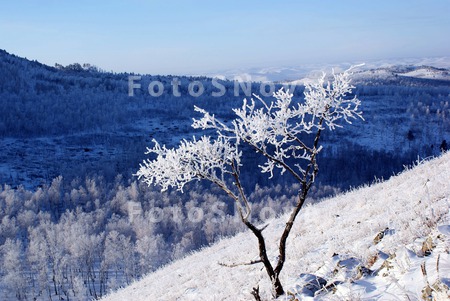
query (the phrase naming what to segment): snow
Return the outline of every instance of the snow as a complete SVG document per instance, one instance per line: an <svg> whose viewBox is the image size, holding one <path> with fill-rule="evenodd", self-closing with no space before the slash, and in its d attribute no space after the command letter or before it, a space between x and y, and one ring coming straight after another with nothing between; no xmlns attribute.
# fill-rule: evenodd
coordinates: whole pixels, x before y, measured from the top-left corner
<svg viewBox="0 0 450 301"><path fill-rule="evenodd" d="M278 300L289 300L293 295L299 300L421 300L423 292L430 291L436 300L448 300L450 277L450 152L440 157L423 163L392 178L388 181L355 190L304 208L295 224L287 246L287 260L280 278L290 296L281 296ZM103 301L135 300L251 300L250 290L259 284L262 300L271 300L269 279L260 264L238 266L231 268L220 264L246 263L258 258L255 238L248 231L229 238L225 238L212 246L199 251L166 266L125 288L106 296ZM270 220L268 228L264 232L267 238L269 256L276 253L276 242L288 216ZM433 247L429 254L424 251L428 241ZM327 290L323 288L324 279L329 286Z"/></svg>
<svg viewBox="0 0 450 301"><path fill-rule="evenodd" d="M446 80L450 80L450 72L447 70L441 70L433 68L427 67L422 67L417 69L410 72L408 72L398 75L405 76L418 78L431 79Z"/></svg>

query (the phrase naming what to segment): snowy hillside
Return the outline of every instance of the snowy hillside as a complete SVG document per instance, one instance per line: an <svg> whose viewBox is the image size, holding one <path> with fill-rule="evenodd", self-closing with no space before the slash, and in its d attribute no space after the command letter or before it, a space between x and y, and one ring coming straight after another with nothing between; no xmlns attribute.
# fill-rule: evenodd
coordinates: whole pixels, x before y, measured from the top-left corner
<svg viewBox="0 0 450 301"><path fill-rule="evenodd" d="M425 79L443 81L450 81L450 69L442 68L437 68L429 66L397 65L393 65L388 67L370 68L365 66L355 73L353 76L355 83L366 85L375 84L373 83L381 82L400 83L403 79L407 78L410 80L421 80ZM289 84L304 85L311 77L311 73L307 77L292 81L288 81Z"/></svg>
<svg viewBox="0 0 450 301"><path fill-rule="evenodd" d="M412 71L401 74L399 75L404 76L419 78L437 79L442 80L450 80L450 74L449 70L445 69L439 69L430 67L422 66Z"/></svg>
<svg viewBox="0 0 450 301"><path fill-rule="evenodd" d="M396 65L388 67L384 68L368 69L356 73L355 78L357 82L366 83L375 80L385 80L396 81L396 77L407 77L413 79L431 79L445 81L450 81L450 73L449 69L442 68L438 68L427 66Z"/></svg>
<svg viewBox="0 0 450 301"><path fill-rule="evenodd" d="M419 300L432 294L439 300L446 300L450 294L450 199L450 152L393 177L389 181L358 189L304 208L295 225L288 243L288 259L281 276L286 289L291 295L279 298L284 300L307 300ZM270 300L270 283L261 265L243 265L231 268L220 264L231 264L246 263L257 259L256 239L247 231L231 238L224 239L214 245L173 263L149 275L140 281L106 297L104 301L135 300L252 300L251 288L259 285L263 300ZM269 254L275 254L273 247L287 217L269 221L269 227L264 231L269 245Z"/></svg>

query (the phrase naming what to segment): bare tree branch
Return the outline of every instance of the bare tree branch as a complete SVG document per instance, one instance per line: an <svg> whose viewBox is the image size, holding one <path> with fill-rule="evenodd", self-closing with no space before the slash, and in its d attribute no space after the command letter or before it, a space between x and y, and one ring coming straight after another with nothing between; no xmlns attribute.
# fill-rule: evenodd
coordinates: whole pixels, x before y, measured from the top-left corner
<svg viewBox="0 0 450 301"><path fill-rule="evenodd" d="M246 266L253 265L255 264L262 263L262 260L257 260L251 261L247 263L240 263L228 264L220 262L218 264L221 266L228 267L233 268L231 267Z"/></svg>

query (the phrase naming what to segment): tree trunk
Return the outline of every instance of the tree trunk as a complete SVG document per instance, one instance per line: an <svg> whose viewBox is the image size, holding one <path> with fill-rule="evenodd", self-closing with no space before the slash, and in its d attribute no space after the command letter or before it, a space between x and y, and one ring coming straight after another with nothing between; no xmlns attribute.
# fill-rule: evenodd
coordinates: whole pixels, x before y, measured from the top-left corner
<svg viewBox="0 0 450 301"><path fill-rule="evenodd" d="M251 230L258 239L259 251L259 255L261 260L265 267L266 271L270 278L272 283L272 289L274 297L276 298L285 294L283 287L279 278L279 273L275 272L271 263L268 257L264 238L262 234L262 231L250 222L244 219L244 224Z"/></svg>
<svg viewBox="0 0 450 301"><path fill-rule="evenodd" d="M275 274L273 279L272 277L272 284L273 294L275 298L277 298L285 294L284 290L280 281L279 276L280 275L276 274Z"/></svg>

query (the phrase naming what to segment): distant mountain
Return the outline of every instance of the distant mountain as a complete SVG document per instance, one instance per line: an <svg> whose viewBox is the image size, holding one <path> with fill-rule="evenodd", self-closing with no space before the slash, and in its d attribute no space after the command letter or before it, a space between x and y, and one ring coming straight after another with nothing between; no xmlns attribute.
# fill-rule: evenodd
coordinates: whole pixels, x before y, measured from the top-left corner
<svg viewBox="0 0 450 301"><path fill-rule="evenodd" d="M393 178L386 182L355 190L306 208L302 211L289 240L287 260L282 276L288 296L282 296L278 300L417 300L425 299L446 300L450 297L450 189L450 152L440 157L420 165ZM258 259L256 240L248 230L234 237L225 239L211 246L170 264L148 275L141 280L102 299L106 301L132 300L136 301L157 300L252 300L251 288L259 285L263 300L272 300L270 293L270 283L264 269L259 264L224 267L221 263L230 264L247 263ZM263 232L270 244L269 259L275 251L276 243L287 217L282 217L265 222L269 225Z"/></svg>
<svg viewBox="0 0 450 301"><path fill-rule="evenodd" d="M361 83L370 82L374 79L381 80L392 80L397 77L407 77L413 79L430 79L435 80L450 81L450 69L432 67L430 66L420 66L403 65L399 66L394 66L383 68L372 69L356 72L355 75L356 82Z"/></svg>
<svg viewBox="0 0 450 301"><path fill-rule="evenodd" d="M427 80L433 80L432 84L434 85L439 81L443 81L442 85L446 85L450 80L450 69L427 66L399 65L394 65L389 67L369 68L360 67L355 69L353 77L354 83L358 85L371 85L394 84L407 86L416 83L420 85L428 85ZM308 81L308 77L286 82L288 84L304 85Z"/></svg>
<svg viewBox="0 0 450 301"><path fill-rule="evenodd" d="M207 76L214 77L224 78L232 80L238 78L256 81L266 81L289 82L300 80L306 77L310 77L319 74L323 71L329 71L333 68L339 71L347 68L352 65L357 65L363 62L347 62L338 64L309 64L278 67L259 67L224 70L208 73ZM434 58L395 59L371 61L367 61L362 69L365 71L373 70L371 71L379 70L383 74L383 70L390 74L405 73L416 69L429 68L433 69L432 73L441 71L448 72L450 65L450 57L438 57ZM375 76L379 72L374 72L368 76ZM446 74L445 79L449 80Z"/></svg>
<svg viewBox="0 0 450 301"><path fill-rule="evenodd" d="M222 78L232 80L245 80L259 82L257 81L264 82L270 81L281 82L286 81L294 79L304 78L306 76L313 70L312 67L270 67L266 68L260 68L238 69L234 69L209 73L206 76Z"/></svg>

